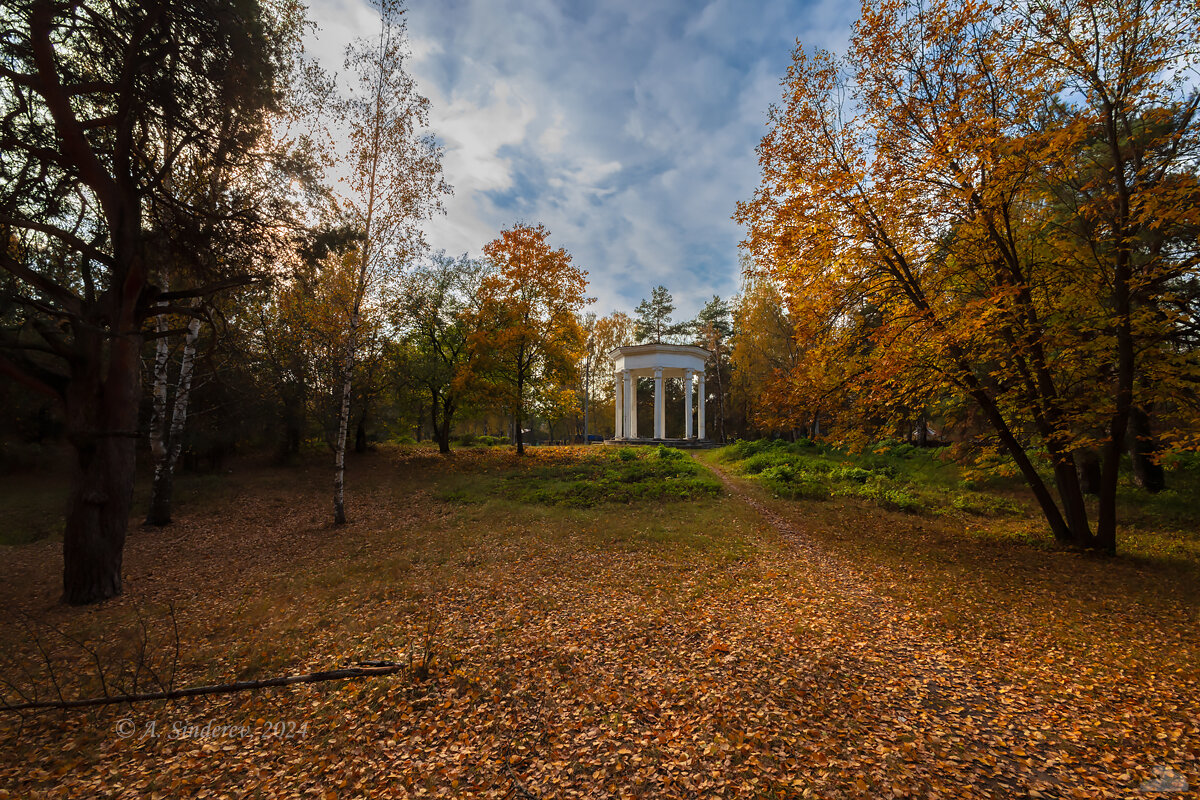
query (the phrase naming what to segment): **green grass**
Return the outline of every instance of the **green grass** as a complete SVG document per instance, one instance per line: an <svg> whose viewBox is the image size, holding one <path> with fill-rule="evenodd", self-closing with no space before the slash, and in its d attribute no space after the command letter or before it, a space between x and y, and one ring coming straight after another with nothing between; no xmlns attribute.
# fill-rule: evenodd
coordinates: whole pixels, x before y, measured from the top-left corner
<svg viewBox="0 0 1200 800"><path fill-rule="evenodd" d="M512 471L494 475L465 475L442 490L438 496L448 502L465 504L480 503L492 496L520 504L570 508L588 508L608 504L687 501L716 496L721 492L721 484L712 474L675 449L660 447L655 449L591 447L538 451L537 456L516 464Z"/></svg>
<svg viewBox="0 0 1200 800"><path fill-rule="evenodd" d="M854 454L804 440L795 443L760 440L734 443L718 452L717 458L743 474L752 476L774 495L780 498L818 500L834 497L858 497L884 508L912 513L950 513L955 511L980 516L1014 516L1022 513L1022 507L1009 499L967 488L960 479L957 467L946 459L944 449L924 449L897 443L886 443L864 453Z"/></svg>
<svg viewBox="0 0 1200 800"><path fill-rule="evenodd" d="M854 497L875 506L920 517L953 520L958 531L979 542L1003 542L1031 546L1037 550L1053 549L1054 543L1038 508L1020 478L978 474L954 463L947 448L920 448L892 441L879 443L860 453L846 452L820 443L757 440L738 442L706 456L751 479L776 499L819 501ZM1122 556L1190 574L1200 562L1200 455L1186 454L1165 460L1167 490L1152 495L1134 484L1127 463L1118 490L1118 546ZM1088 497L1090 519L1095 520L1098 511L1095 498ZM1053 487L1052 475L1045 477Z"/></svg>

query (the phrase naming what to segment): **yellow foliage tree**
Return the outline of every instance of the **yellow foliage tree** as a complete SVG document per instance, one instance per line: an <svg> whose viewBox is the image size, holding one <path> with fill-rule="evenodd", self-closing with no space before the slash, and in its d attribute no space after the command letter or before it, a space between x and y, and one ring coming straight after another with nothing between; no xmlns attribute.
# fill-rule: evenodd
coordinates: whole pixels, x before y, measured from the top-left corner
<svg viewBox="0 0 1200 800"><path fill-rule="evenodd" d="M750 230L745 244L781 287L815 367L843 382L865 417L910 408L933 393L975 404L1034 493L1057 539L1080 546L1115 550L1117 475L1131 411L1158 402L1185 403L1196 357L1180 357L1168 347L1173 322L1166 313L1175 283L1196 271L1195 228L1200 200L1194 166L1198 142L1197 93L1177 76L1198 63L1200 24L1191 4L1174 0L1063 0L1031 3L867 0L846 61L798 47L785 84L784 105L773 112L773 129L760 145L763 181L753 200L740 205L737 216ZM1088 446L1104 451L1096 533L1092 532L1079 480L1075 453ZM1042 458L1052 467L1057 500L1038 468Z"/></svg>
<svg viewBox="0 0 1200 800"><path fill-rule="evenodd" d="M471 361L472 377L478 382L485 383L513 415L518 454L524 454L523 425L526 408L533 392L541 393L572 383L584 349L585 336L577 314L590 300L583 295L587 287L586 272L573 266L566 249L552 249L547 241L549 234L545 227L516 224L484 247L484 254L495 270L482 281L477 308L470 311L468 320L475 357Z"/></svg>

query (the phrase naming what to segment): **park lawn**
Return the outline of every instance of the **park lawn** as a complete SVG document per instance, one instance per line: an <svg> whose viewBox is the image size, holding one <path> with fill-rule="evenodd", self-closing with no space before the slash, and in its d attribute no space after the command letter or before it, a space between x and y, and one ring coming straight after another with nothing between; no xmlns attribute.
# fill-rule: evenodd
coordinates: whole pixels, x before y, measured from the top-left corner
<svg viewBox="0 0 1200 800"><path fill-rule="evenodd" d="M132 686L134 657L146 641L144 664L165 676L175 656L169 607L180 630L176 686L310 672L361 660L412 661L412 672L358 682L314 684L172 703L149 703L1 721L0 789L15 797L292 796L713 797L1044 796L1120 796L1186 779L1199 786L1195 607L1166 564L1151 560L1097 561L1049 552L1018 538L964 534L959 516L904 514L850 496L821 502L777 499L747 478L722 484L648 448L626 462L612 448L533 448L524 460L505 448L471 448L443 458L425 448L388 448L351 460L347 527L330 526L329 470L324 458L286 469L244 464L177 507L177 522L163 531L134 528L126 552L126 595L95 608L56 606L58 560L53 540L10 547L0 593L9 612L0 635L0 675L21 688L44 677L47 657L67 697L101 692L90 657L68 635L98 652L110 685ZM580 493L607 480L619 502ZM787 521L782 530L746 500ZM155 683L144 668L137 679L142 689Z"/></svg>

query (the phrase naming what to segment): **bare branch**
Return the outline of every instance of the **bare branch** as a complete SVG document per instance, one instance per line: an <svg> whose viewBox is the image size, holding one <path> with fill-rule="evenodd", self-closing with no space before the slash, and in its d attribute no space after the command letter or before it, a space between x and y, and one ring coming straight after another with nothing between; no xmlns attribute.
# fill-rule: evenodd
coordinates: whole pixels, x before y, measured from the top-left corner
<svg viewBox="0 0 1200 800"><path fill-rule="evenodd" d="M182 689L143 693L134 693L73 700L50 701L0 705L0 712L15 712L46 709L68 709L159 700L171 700L217 694L225 694L299 684L378 677L399 673L409 669L407 665L393 662L361 662L362 666L258 680L199 686Z"/></svg>

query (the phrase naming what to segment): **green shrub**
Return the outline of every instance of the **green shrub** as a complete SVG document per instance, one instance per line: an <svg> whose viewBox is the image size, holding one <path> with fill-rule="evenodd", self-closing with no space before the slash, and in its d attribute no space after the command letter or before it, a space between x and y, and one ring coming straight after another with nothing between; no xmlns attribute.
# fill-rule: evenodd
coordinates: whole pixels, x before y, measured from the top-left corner
<svg viewBox="0 0 1200 800"><path fill-rule="evenodd" d="M622 468L618 474L617 480L626 483L632 483L644 480L653 474L653 467L647 462L639 461L628 461L627 465Z"/></svg>
<svg viewBox="0 0 1200 800"><path fill-rule="evenodd" d="M744 461L741 469L748 474L757 474L770 467L782 464L794 463L800 459L787 452L776 449L769 449L751 456Z"/></svg>
<svg viewBox="0 0 1200 800"><path fill-rule="evenodd" d="M1020 514L1022 510L1020 505L1008 499L987 494L972 492L960 492L954 494L951 499L951 504L954 508L967 513L979 516L1008 516Z"/></svg>
<svg viewBox="0 0 1200 800"><path fill-rule="evenodd" d="M790 464L780 464L764 469L758 476L759 480L777 496L789 499L804 499L823 500L830 496L829 488L818 478Z"/></svg>
<svg viewBox="0 0 1200 800"><path fill-rule="evenodd" d="M796 479L796 470L792 465L786 464L780 464L762 470L759 474L760 478L765 481L778 481L789 482Z"/></svg>
<svg viewBox="0 0 1200 800"><path fill-rule="evenodd" d="M861 484L863 484L874 475L871 471L858 467L847 466L832 469L828 474L831 480L835 480L846 481Z"/></svg>
<svg viewBox="0 0 1200 800"><path fill-rule="evenodd" d="M769 447L770 441L760 439L758 440L740 440L722 449L718 458L723 461L741 461L756 455Z"/></svg>
<svg viewBox="0 0 1200 800"><path fill-rule="evenodd" d="M500 446L507 445L510 443L507 437L499 436L482 435L475 438L475 442L480 445L487 446Z"/></svg>
<svg viewBox="0 0 1200 800"><path fill-rule="evenodd" d="M661 460L679 460L687 458L681 451L675 448L667 447L661 444L656 447L656 456Z"/></svg>
<svg viewBox="0 0 1200 800"><path fill-rule="evenodd" d="M1169 454L1163 458L1163 466L1170 469L1197 474L1200 474L1200 452L1180 452Z"/></svg>
<svg viewBox="0 0 1200 800"><path fill-rule="evenodd" d="M912 513L921 511L924 505L919 498L901 489L881 486L877 484L868 484L856 488L853 494L873 501L886 508Z"/></svg>
<svg viewBox="0 0 1200 800"><path fill-rule="evenodd" d="M617 450L617 457L622 461L628 462L637 460L638 457L636 451L630 447L622 447Z"/></svg>

